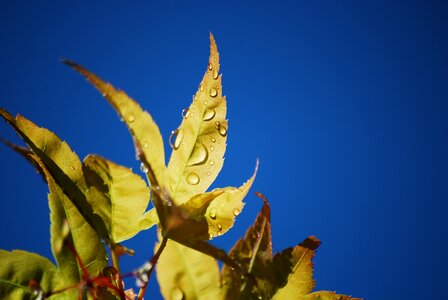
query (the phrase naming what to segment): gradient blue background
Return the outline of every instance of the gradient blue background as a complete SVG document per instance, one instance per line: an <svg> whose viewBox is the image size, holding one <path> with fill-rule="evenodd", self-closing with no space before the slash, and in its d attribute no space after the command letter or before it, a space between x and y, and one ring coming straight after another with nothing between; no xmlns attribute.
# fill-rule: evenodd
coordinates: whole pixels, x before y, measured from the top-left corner
<svg viewBox="0 0 448 300"><path fill-rule="evenodd" d="M63 4L59 1L21 1L3 0L0 4L0 104L14 114L18 112L56 133L70 144L80 157L95 152L140 172L126 127L99 94L77 74L57 61L63 56L79 62L137 99L155 118L166 140L181 120L181 110L189 105L207 64L209 30L215 35L221 55L224 91L228 99L230 130L225 165L215 186L239 185L251 175L257 157L262 162L252 191L264 192L271 202L274 249L281 250L299 242L309 235L317 235L323 242L315 259L316 289L328 289L372 299L442 299L448 277L447 269L448 131L448 6L442 1L287 1L279 2L241 1L188 3L168 1L150 4L143 1L72 2ZM24 159L3 146L0 150L1 177L0 224L0 248L29 250L50 257L47 187ZM247 206L231 232L215 240L217 245L229 249L252 222L261 206L261 201L251 193L247 199ZM137 257L123 260L123 270L132 270L149 257L156 232L151 229L126 244L137 251ZM19 143L13 131L4 124L0 128L0 136ZM152 281L150 293L157 293L157 285Z"/></svg>

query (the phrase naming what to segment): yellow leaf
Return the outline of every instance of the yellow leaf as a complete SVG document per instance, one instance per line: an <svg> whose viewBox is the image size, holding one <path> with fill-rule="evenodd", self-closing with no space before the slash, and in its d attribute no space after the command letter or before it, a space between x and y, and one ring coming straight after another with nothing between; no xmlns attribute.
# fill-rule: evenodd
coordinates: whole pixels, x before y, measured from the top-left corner
<svg viewBox="0 0 448 300"><path fill-rule="evenodd" d="M216 189L211 192L217 192L223 191L223 193L214 198L210 203L206 210L205 215L209 228L209 233L210 237L220 236L229 230L234 225L235 219L241 212L244 206L243 200L251 187L255 179L258 168L258 160L257 165L251 178L238 188L229 187L221 189Z"/></svg>
<svg viewBox="0 0 448 300"><path fill-rule="evenodd" d="M273 298L274 300L291 299L300 299L311 292L315 285L313 277L313 266L312 259L315 252L314 250L319 246L320 242L316 237L311 236L293 249L289 248L274 257L274 264L278 267L283 267L287 264L291 266L290 273L286 285L277 290ZM279 271L285 274L286 270L283 269Z"/></svg>
<svg viewBox="0 0 448 300"><path fill-rule="evenodd" d="M350 296L343 295L328 291L318 291L320 292L315 292L303 297L303 300L361 300L361 298L353 298Z"/></svg>
<svg viewBox="0 0 448 300"><path fill-rule="evenodd" d="M93 206L96 210L95 212L102 217L106 224L108 230L114 243L119 243L132 237L142 230L149 228L154 225L148 217L144 215L150 199L150 192L144 180L139 176L135 174L128 168L116 164L106 159L96 155L90 155L85 158L83 168L86 180L89 187L88 192L88 196L91 202L96 202Z"/></svg>
<svg viewBox="0 0 448 300"><path fill-rule="evenodd" d="M88 201L86 194L87 189L82 170L81 162L78 157L65 142L61 141L55 134L48 130L38 126L29 120L19 115L15 118L3 109L0 109L0 115L16 132L25 142L42 163L54 180L60 187L63 187L63 191L79 211L85 220L94 228L101 238L108 240L110 238L103 220L97 215L93 213L92 205Z"/></svg>
<svg viewBox="0 0 448 300"><path fill-rule="evenodd" d="M145 156L148 163L148 175L151 185L156 186L164 184L165 162L164 145L163 140L158 127L149 113L142 110L139 104L122 91L116 89L110 84L105 82L82 66L70 61L64 61L64 63L76 70L88 80L107 100L120 116L127 126L130 131L136 145L137 151L142 151Z"/></svg>
<svg viewBox="0 0 448 300"><path fill-rule="evenodd" d="M166 247L160 257L156 266L157 274L157 278L160 285L161 292L165 299L217 299L219 291L219 269L217 261L209 256L170 240L167 243Z"/></svg>
<svg viewBox="0 0 448 300"><path fill-rule="evenodd" d="M228 127L226 117L226 99L222 96L221 75L219 75L219 55L215 41L210 33L210 53L209 64L191 105L185 113L181 124L178 129L175 140L172 144L173 150L168 167L171 189L175 203L180 205L196 194L205 192L219 174L223 164L223 158L226 148L226 144Z"/></svg>

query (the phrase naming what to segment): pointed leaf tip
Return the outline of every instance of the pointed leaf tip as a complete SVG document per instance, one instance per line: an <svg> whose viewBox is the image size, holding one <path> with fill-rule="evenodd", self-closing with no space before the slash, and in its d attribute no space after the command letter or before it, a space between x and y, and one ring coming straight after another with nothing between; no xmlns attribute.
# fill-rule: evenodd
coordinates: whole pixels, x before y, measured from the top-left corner
<svg viewBox="0 0 448 300"><path fill-rule="evenodd" d="M307 237L303 242L298 245L313 251L317 249L320 245L321 244L320 240L317 237L313 236L309 236L311 237Z"/></svg>

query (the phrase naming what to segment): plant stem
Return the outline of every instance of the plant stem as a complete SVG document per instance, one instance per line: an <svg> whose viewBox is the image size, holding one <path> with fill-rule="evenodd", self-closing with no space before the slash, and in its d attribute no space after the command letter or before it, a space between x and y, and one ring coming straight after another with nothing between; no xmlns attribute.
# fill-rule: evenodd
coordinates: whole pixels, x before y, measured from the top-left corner
<svg viewBox="0 0 448 300"><path fill-rule="evenodd" d="M150 261L151 266L147 272L147 280L141 288L138 295L138 300L143 300L148 284L150 277L155 266L158 260L166 245L167 241L167 237L163 237L162 241L157 251Z"/></svg>
<svg viewBox="0 0 448 300"><path fill-rule="evenodd" d="M115 247L115 245L111 245L110 247L111 251L112 261L114 267L117 271L117 277L118 275L117 282L119 291L124 293L124 288L122 280L120 268L119 264L119 260Z"/></svg>

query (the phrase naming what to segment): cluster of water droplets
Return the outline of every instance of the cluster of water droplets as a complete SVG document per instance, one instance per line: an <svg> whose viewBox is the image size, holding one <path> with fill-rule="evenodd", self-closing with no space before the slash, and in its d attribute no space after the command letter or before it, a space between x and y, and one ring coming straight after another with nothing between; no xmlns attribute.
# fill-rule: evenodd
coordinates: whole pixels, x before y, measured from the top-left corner
<svg viewBox="0 0 448 300"><path fill-rule="evenodd" d="M153 265L148 261L141 266L141 267L134 271L134 275L136 278L136 285L141 288L142 287L146 286L149 280L148 273L153 267Z"/></svg>
<svg viewBox="0 0 448 300"><path fill-rule="evenodd" d="M204 144L199 142L196 145L190 158L188 166L197 166L202 165L209 161L207 167L207 176L212 176L211 167L215 165L215 160L209 160L209 152L213 152L215 149L214 145L207 148ZM172 130L169 140L169 144L173 150L178 150L180 146L184 144L184 135L183 128L179 128L173 131ZM201 178L197 173L192 171L186 175L186 182L191 185L199 185ZM216 110L212 108L206 108L202 116L203 121L212 121L216 116ZM185 119L191 118L195 115L197 107L194 103L191 107L182 110L182 117ZM227 130L226 126L217 121L215 123L215 128L220 136L225 137L227 134ZM218 69L214 67L210 62L207 69L212 72L212 78L216 80L219 76ZM218 91L219 87L212 87L207 91L212 100L218 96ZM220 144L221 140L212 137L210 142ZM199 88L199 92L204 92L205 88L202 83ZM207 106L208 102L204 100L204 105ZM193 101L196 101L195 96L193 96Z"/></svg>

